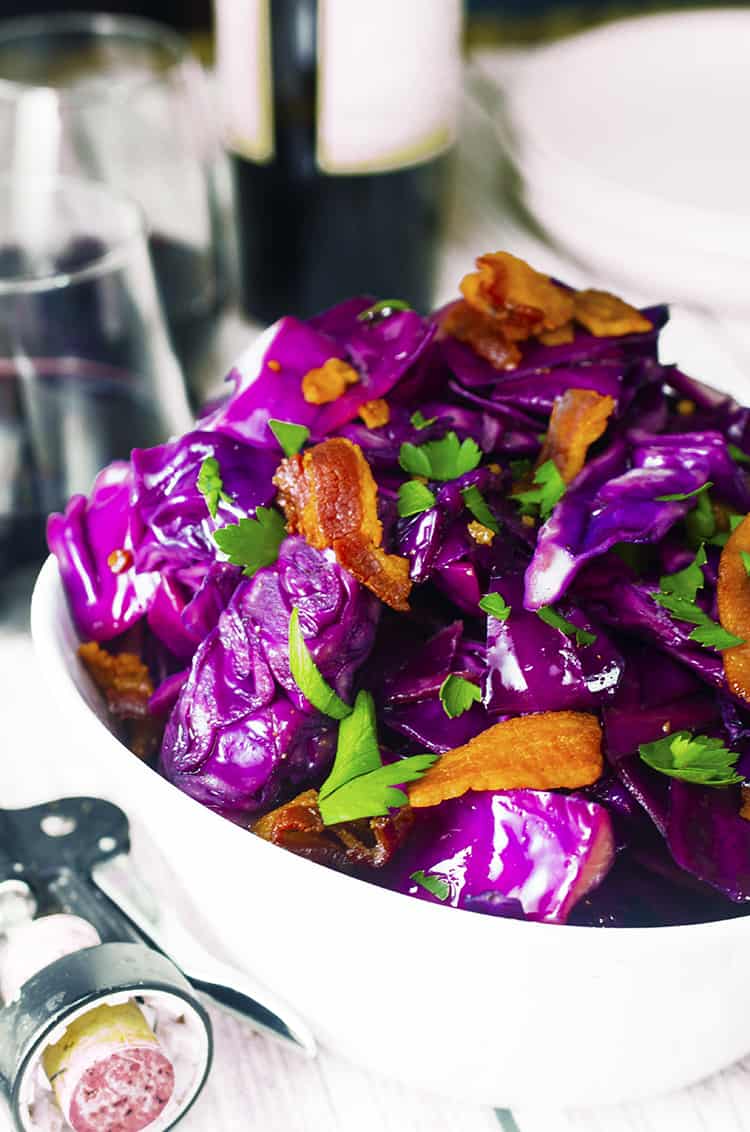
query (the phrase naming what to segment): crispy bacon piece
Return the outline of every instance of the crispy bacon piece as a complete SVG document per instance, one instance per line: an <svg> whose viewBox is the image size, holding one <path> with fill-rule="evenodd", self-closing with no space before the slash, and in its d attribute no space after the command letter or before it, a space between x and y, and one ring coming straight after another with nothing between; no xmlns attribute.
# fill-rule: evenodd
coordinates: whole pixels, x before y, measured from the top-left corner
<svg viewBox="0 0 750 1132"><path fill-rule="evenodd" d="M586 712L559 711L532 714L506 720L488 728L466 744L447 752L409 790L409 802L415 808L436 805L447 799L460 796L470 790L492 790L529 789L538 790L575 789L594 783L602 774L601 732L597 717Z"/></svg>
<svg viewBox="0 0 750 1132"><path fill-rule="evenodd" d="M717 597L719 620L724 629L742 639L745 643L723 650L722 655L726 680L733 694L750 702L750 581L741 556L741 551L750 552L750 515L737 526L730 536L721 553L717 586Z"/></svg>
<svg viewBox="0 0 750 1132"><path fill-rule="evenodd" d="M505 337L511 341L523 340L539 332L556 330L570 322L573 316L573 296L522 260L506 252L495 252L478 257L476 261L478 271L466 275L459 286L468 304L477 310L503 322Z"/></svg>
<svg viewBox="0 0 750 1132"><path fill-rule="evenodd" d="M546 346L551 346L570 343L574 338L574 329L572 323L565 323L567 324L553 330L543 331L537 335L539 342Z"/></svg>
<svg viewBox="0 0 750 1132"><path fill-rule="evenodd" d="M359 375L353 367L339 358L329 358L323 366L309 371L302 379L302 393L305 401L312 404L321 405L337 400L345 391L348 386L355 384L359 381Z"/></svg>
<svg viewBox="0 0 750 1132"><path fill-rule="evenodd" d="M742 785L740 789L741 799L741 804L739 812L739 816L745 820L750 821L750 789Z"/></svg>
<svg viewBox="0 0 750 1132"><path fill-rule="evenodd" d="M503 327L503 323L474 309L465 301L459 301L451 306L441 321L441 329L446 334L470 345L475 352L486 360L497 370L513 369L520 361L521 353L518 347L506 338Z"/></svg>
<svg viewBox="0 0 750 1132"><path fill-rule="evenodd" d="M110 654L94 640L79 645L78 655L95 684L104 695L109 713L122 725L125 742L135 754L144 760L150 758L157 750L164 721L155 720L150 714L148 704L154 689L149 670L137 654L125 652Z"/></svg>
<svg viewBox="0 0 750 1132"><path fill-rule="evenodd" d="M364 865L373 868L379 868L387 864L407 837L413 824L413 815L408 805L388 816L354 821L326 827L322 821L318 807L316 790L312 789L304 792L291 801L263 816L251 827L253 832L264 839L320 863L338 868Z"/></svg>
<svg viewBox="0 0 750 1132"><path fill-rule="evenodd" d="M407 611L411 585L408 560L399 556L386 554L382 548L382 526L377 517L377 488L369 466L358 446L344 438L330 438L299 454L282 461L273 480L279 492L279 501L286 515L288 532L301 534L310 545L318 549L331 548L342 566L386 604L399 611Z"/></svg>
<svg viewBox="0 0 750 1132"><path fill-rule="evenodd" d="M359 414L364 423L368 428L373 429L386 425L390 419L390 409L387 402L383 399L375 399L364 403L360 407Z"/></svg>
<svg viewBox="0 0 750 1132"><path fill-rule="evenodd" d="M496 533L477 520L473 520L467 524L467 529L470 536L478 545L488 546L492 544Z"/></svg>
<svg viewBox="0 0 750 1132"><path fill-rule="evenodd" d="M138 655L126 652L111 654L102 648L98 642L90 641L79 645L78 654L92 679L105 696L109 710L113 715L123 718L143 717L148 715L148 702L154 690L149 671Z"/></svg>
<svg viewBox="0 0 750 1132"><path fill-rule="evenodd" d="M604 433L609 419L615 408L615 400L611 397L588 389L569 389L561 396L556 398L550 418L545 441L536 466L539 466L552 458L565 483L570 483L585 465L588 448Z"/></svg>
<svg viewBox="0 0 750 1132"><path fill-rule="evenodd" d="M576 292L574 298L575 320L596 337L618 336L649 331L654 325L635 308L618 297L607 292L590 289Z"/></svg>

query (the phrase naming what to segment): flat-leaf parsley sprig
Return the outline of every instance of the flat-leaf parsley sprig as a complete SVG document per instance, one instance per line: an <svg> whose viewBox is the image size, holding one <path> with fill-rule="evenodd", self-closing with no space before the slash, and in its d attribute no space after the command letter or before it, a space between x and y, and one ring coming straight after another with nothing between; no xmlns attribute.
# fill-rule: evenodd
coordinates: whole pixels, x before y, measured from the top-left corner
<svg viewBox="0 0 750 1132"><path fill-rule="evenodd" d="M693 735L687 731L679 731L653 742L639 745L640 757L647 765L663 774L688 782L713 787L723 787L738 784L744 781L742 776L736 773L735 766L739 756L725 747L721 739L700 735Z"/></svg>
<svg viewBox="0 0 750 1132"><path fill-rule="evenodd" d="M202 461L197 478L197 489L204 498L210 515L215 520L219 502L229 503L233 502L232 498L224 489L219 462L215 457L209 456Z"/></svg>
<svg viewBox="0 0 750 1132"><path fill-rule="evenodd" d="M359 691L353 706L347 705L329 685L315 663L302 634L299 624L299 609L295 606L292 611L289 628L290 670L301 692L318 710L339 721L337 748L332 770L318 792L318 806L324 825L331 825L360 819L387 815L391 809L403 807L409 800L399 786L420 779L439 757L433 754L422 754L408 757L383 766L378 743L374 701L367 691Z"/></svg>
<svg viewBox="0 0 750 1132"><path fill-rule="evenodd" d="M696 601L696 595L704 585L703 567L707 560L705 548L701 545L691 563L682 570L670 575L665 575L660 578L660 590L652 594L653 600L668 612L673 619L687 622L695 626L687 638L706 647L712 647L720 651L744 643L742 639L730 633L709 617Z"/></svg>
<svg viewBox="0 0 750 1132"><path fill-rule="evenodd" d="M232 564L242 566L244 575L250 577L263 567L271 565L277 560L280 546L287 533L283 516L277 509L257 506L255 519L241 518L238 523L226 525L214 531L213 537L220 549Z"/></svg>

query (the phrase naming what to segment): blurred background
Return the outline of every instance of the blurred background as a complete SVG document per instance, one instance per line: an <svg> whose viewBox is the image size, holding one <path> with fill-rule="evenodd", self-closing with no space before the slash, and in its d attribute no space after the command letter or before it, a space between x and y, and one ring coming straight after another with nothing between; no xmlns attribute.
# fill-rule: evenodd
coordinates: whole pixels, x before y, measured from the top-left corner
<svg viewBox="0 0 750 1132"><path fill-rule="evenodd" d="M741 139L750 105L750 6L577 0L253 0L0 0L0 572L44 554L44 516L90 486L97 468L182 430L198 407L223 395L223 376L263 327L285 313L306 317L354 293L401 298L422 311L447 301L478 253L505 248L572 285L604 287L642 304L666 300L673 306L663 348L698 377L745 397L750 363L750 156Z"/></svg>

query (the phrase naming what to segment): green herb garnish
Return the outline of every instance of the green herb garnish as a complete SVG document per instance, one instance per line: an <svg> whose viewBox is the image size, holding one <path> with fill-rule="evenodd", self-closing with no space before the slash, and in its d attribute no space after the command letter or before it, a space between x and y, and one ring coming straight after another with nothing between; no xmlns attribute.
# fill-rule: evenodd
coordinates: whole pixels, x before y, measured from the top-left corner
<svg viewBox="0 0 750 1132"><path fill-rule="evenodd" d="M319 801L319 808L324 824L329 825L366 818L386 815L390 809L403 807L408 801L407 795L396 786L420 779L439 757L433 754L421 754L405 758L350 779Z"/></svg>
<svg viewBox="0 0 750 1132"><path fill-rule="evenodd" d="M536 469L533 488L515 495L514 499L522 504L523 510L528 513L538 509L539 515L542 520L546 520L556 505L566 492L566 485L553 460L550 459Z"/></svg>
<svg viewBox="0 0 750 1132"><path fill-rule="evenodd" d="M417 480L409 480L400 486L398 494L398 512L401 517L408 517L424 512L435 505L435 495L426 485Z"/></svg>
<svg viewBox="0 0 750 1132"><path fill-rule="evenodd" d="M740 556L745 569L747 575L750 576L750 553L743 550L740 551Z"/></svg>
<svg viewBox="0 0 750 1132"><path fill-rule="evenodd" d="M511 608L500 594L496 592L485 594L479 601L479 607L487 614L501 621L506 621L511 613Z"/></svg>
<svg viewBox="0 0 750 1132"><path fill-rule="evenodd" d="M472 707L474 703L481 701L481 690L478 685L456 674L449 674L440 686L439 695L444 711L449 718L457 718Z"/></svg>
<svg viewBox="0 0 750 1132"><path fill-rule="evenodd" d="M500 527L498 522L489 507L484 497L476 485L472 485L462 491L462 497L467 508L474 517L484 526L495 533L499 533Z"/></svg>
<svg viewBox="0 0 750 1132"><path fill-rule="evenodd" d="M363 690L358 693L351 713L342 719L339 726L335 761L330 774L319 790L319 800L324 799L352 779L380 767L381 760L378 742L374 700L370 693Z"/></svg>
<svg viewBox="0 0 750 1132"><path fill-rule="evenodd" d="M750 464L750 457L746 454L737 446L731 443L727 445L727 449L730 456L735 462L740 463Z"/></svg>
<svg viewBox="0 0 750 1132"><path fill-rule="evenodd" d="M292 611L289 624L289 659L291 674L303 695L317 710L334 719L341 720L350 715L353 709L341 699L326 681L317 667L307 646L299 624L299 611L296 605Z"/></svg>
<svg viewBox="0 0 750 1132"><path fill-rule="evenodd" d="M675 619L684 621L696 626L689 635L689 639L706 647L713 647L720 651L745 642L741 639L728 632L710 618L701 607L696 604L696 593L705 585L702 567L706 562L705 548L700 546L692 563L679 572L660 577L660 590L652 595L654 600Z"/></svg>
<svg viewBox="0 0 750 1132"><path fill-rule="evenodd" d="M675 778L705 786L722 787L740 783L744 779L733 770L740 755L726 749L721 740L700 735L694 736L689 731L680 731L653 742L639 745L640 758L655 770Z"/></svg>
<svg viewBox="0 0 750 1132"><path fill-rule="evenodd" d="M410 422L414 428L420 431L429 427L437 421L438 417L425 418L420 410L416 410L410 417Z"/></svg>
<svg viewBox="0 0 750 1132"><path fill-rule="evenodd" d="M542 621L570 637L574 637L577 645L582 646L591 645L596 639L596 635L575 625L563 617L551 606L543 606L535 611Z"/></svg>
<svg viewBox="0 0 750 1132"><path fill-rule="evenodd" d="M656 497L656 501L663 502L680 501L684 501L695 497L711 488L713 485L711 481L708 481L699 487L687 493L674 493Z"/></svg>
<svg viewBox="0 0 750 1132"><path fill-rule="evenodd" d="M201 464L197 480L197 489L204 498L209 512L212 518L216 517L219 502L231 503L233 498L224 491L219 462L215 457L206 457Z"/></svg>
<svg viewBox="0 0 750 1132"><path fill-rule="evenodd" d="M411 874L410 879L441 901L447 900L450 895L450 885L443 879L435 874L425 873L422 869Z"/></svg>
<svg viewBox="0 0 750 1132"><path fill-rule="evenodd" d="M269 419L268 425L283 451L286 457L290 457L298 453L310 435L310 430L305 426L276 419Z"/></svg>
<svg viewBox="0 0 750 1132"><path fill-rule="evenodd" d="M712 539L716 532L716 520L708 491L700 493L697 497L696 506L689 511L685 519L688 538L693 545Z"/></svg>
<svg viewBox="0 0 750 1132"><path fill-rule="evenodd" d="M286 536L284 517L276 509L258 506L255 519L241 518L238 523L226 525L216 530L213 536L220 549L227 557L230 563L244 567L243 574L248 577L253 576L260 568L271 565L277 560L280 544Z"/></svg>
<svg viewBox="0 0 750 1132"><path fill-rule="evenodd" d="M376 302L358 314L357 318L359 321L368 322L387 318L397 311L407 311L413 308L405 301L397 299L383 299Z"/></svg>
<svg viewBox="0 0 750 1132"><path fill-rule="evenodd" d="M449 481L475 469L482 459L482 453L475 441L471 438L466 438L461 444L455 432L450 431L443 438L416 445L406 442L401 445L399 461L402 468L411 475L424 476L428 480Z"/></svg>

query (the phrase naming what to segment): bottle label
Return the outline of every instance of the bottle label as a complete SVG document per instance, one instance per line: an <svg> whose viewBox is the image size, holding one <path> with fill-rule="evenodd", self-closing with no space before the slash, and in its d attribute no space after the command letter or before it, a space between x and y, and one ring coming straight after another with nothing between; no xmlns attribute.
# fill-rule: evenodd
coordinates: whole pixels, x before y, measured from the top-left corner
<svg viewBox="0 0 750 1132"><path fill-rule="evenodd" d="M215 0L216 23L216 65L224 131L228 148L256 163L268 163L274 157L274 135L271 52L271 0Z"/></svg>
<svg viewBox="0 0 750 1132"><path fill-rule="evenodd" d="M448 148L455 139L460 71L461 0L319 0L317 28L317 165L326 173L342 174L384 172L422 163Z"/></svg>
<svg viewBox="0 0 750 1132"><path fill-rule="evenodd" d="M310 147L315 146L317 167L328 174L357 174L385 172L420 164L438 155L453 143L456 132L461 56L462 0L317 0L317 14L306 32L315 61L315 122L311 122ZM227 146L255 163L266 163L274 159L275 146L272 1L268 0L215 0L218 77Z"/></svg>

